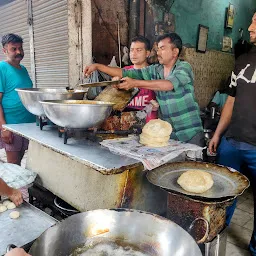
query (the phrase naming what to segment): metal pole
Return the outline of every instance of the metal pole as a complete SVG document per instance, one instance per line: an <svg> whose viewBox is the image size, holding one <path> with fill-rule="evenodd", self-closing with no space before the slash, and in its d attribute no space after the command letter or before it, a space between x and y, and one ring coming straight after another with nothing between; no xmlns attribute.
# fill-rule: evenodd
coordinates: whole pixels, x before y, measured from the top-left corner
<svg viewBox="0 0 256 256"><path fill-rule="evenodd" d="M120 25L119 16L117 13L117 28L118 32L117 30L118 34L118 47L119 61L119 67L121 68L122 63L121 60L121 49L120 34Z"/></svg>
<svg viewBox="0 0 256 256"><path fill-rule="evenodd" d="M35 58L35 54L34 41L33 24L33 19L32 4L32 0L27 0L28 18L28 22L27 20L29 30L30 48L30 53L31 71L31 79L33 83L33 87L37 88L36 79L36 75Z"/></svg>

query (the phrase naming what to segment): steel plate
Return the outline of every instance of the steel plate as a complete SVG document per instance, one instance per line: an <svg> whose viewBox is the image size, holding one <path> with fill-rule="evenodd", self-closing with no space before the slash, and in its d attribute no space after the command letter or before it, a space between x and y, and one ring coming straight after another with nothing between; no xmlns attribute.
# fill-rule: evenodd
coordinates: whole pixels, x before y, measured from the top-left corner
<svg viewBox="0 0 256 256"><path fill-rule="evenodd" d="M0 255L4 255L8 244L13 244L19 247L23 247L23 246L27 245L39 237L45 230L54 225L59 221L53 218L49 215L30 204L24 201L20 206L12 210L8 210L0 214L0 227L1 231L0 238ZM17 219L10 219L9 214L13 211L17 211L20 213L20 217Z"/></svg>
<svg viewBox="0 0 256 256"><path fill-rule="evenodd" d="M201 162L177 162L175 163L169 163L159 167L147 173L147 177L148 181L155 185L165 189L169 191L179 193L193 197L198 198L218 199L222 198L233 197L237 196L243 193L245 189L249 187L249 180L245 176L231 168L226 167L214 164ZM205 192L200 194L195 193L191 193L181 188L177 181L181 174L189 170L200 170L205 171L211 174L213 178L214 182L212 188Z"/></svg>

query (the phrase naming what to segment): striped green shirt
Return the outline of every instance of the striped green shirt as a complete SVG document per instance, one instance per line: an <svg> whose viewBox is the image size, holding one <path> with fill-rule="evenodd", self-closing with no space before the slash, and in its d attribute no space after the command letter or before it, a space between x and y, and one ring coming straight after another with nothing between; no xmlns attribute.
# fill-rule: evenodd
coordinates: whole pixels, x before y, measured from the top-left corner
<svg viewBox="0 0 256 256"><path fill-rule="evenodd" d="M155 91L157 100L160 108L160 117L161 119L169 122L173 126L173 131L171 138L186 142L193 138L198 133L203 131L199 107L195 99L193 86L194 76L191 66L188 62L177 60L173 68L167 78L173 85L175 89L168 91ZM160 64L154 64L156 65L151 65L142 69L137 69L123 70L123 77L128 77L140 80L155 80L164 79L164 67Z"/></svg>

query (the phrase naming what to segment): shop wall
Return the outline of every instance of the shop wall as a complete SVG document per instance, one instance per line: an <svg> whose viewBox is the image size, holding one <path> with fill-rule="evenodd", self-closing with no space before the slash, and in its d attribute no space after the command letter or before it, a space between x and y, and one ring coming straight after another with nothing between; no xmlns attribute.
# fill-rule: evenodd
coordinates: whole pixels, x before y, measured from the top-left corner
<svg viewBox="0 0 256 256"><path fill-rule="evenodd" d="M256 9L256 4L255 0L166 0L145 0L145 34L153 42L157 35L154 24L163 22L165 12L174 14L174 26L170 26L181 36L186 47L186 58L192 65L195 75L195 88L196 96L201 108L207 105L213 94L230 74L234 66L234 59L233 52L227 53L222 52L222 44L223 36L228 36L232 38L234 45L240 37L239 28L244 29L243 38L248 40L249 36L247 30L253 14ZM128 45L129 25L129 1L113 0L106 5L105 1L97 0L92 0L92 40L93 54L97 62L108 64L114 55L118 61L117 26L117 16L120 20L120 24L121 46ZM199 24L208 26L209 30L206 53L197 53L195 49L197 42ZM233 4L235 9L234 24L232 29L225 28L226 14L229 3Z"/></svg>
<svg viewBox="0 0 256 256"><path fill-rule="evenodd" d="M223 35L231 37L233 41L233 45L237 42L240 37L239 28L244 29L243 38L249 40L248 26L250 25L252 16L256 9L256 4L255 0L192 0L194 1L186 0L176 0L173 4L171 11L175 15L176 31L182 38L185 45L196 48L198 32L198 23L209 27L209 31L207 45L207 49L206 54L198 53L193 49L186 49L186 58L192 65L195 76L195 94L200 106L201 107L205 107L211 99L215 91L219 89L222 83L227 79L234 67L234 59L233 54L221 52ZM233 29L225 28L226 12L229 2L234 5L235 9L234 24Z"/></svg>
<svg viewBox="0 0 256 256"><path fill-rule="evenodd" d="M105 1L99 0L92 0L92 47L93 55L98 63L109 64L113 56L115 56L118 63L118 37L117 20L119 17L120 29L120 38L122 46L127 46L128 40L128 1L118 0Z"/></svg>
<svg viewBox="0 0 256 256"><path fill-rule="evenodd" d="M196 47L198 31L198 23L209 27L209 32L207 46L208 49L222 50L222 40L223 36L228 36L232 38L234 43L236 43L240 36L239 29L243 27L244 33L244 39L249 39L249 35L247 31L249 25L253 14L256 10L256 0L192 0L194 1L189 0L147 0L153 7L155 14L155 21L162 21L165 12L170 12L174 14L175 18L175 30L182 38L185 45L192 47ZM226 15L226 11L230 3L233 4L235 9L234 24L233 29L225 28Z"/></svg>
<svg viewBox="0 0 256 256"><path fill-rule="evenodd" d="M222 44L223 36L231 37L234 45L240 37L239 29L243 28L243 39L249 41L248 25L250 25L252 16L256 9L256 1L254 0L174 0L146 0L148 7L148 11L146 14L146 28L147 36L154 40L158 33L163 33L163 31L155 30L155 24L164 24L163 28L167 33L171 26L168 27L164 21L164 16L168 13L174 14L174 19L169 21L174 24L174 31L180 35L185 46L183 53L184 57L192 66L195 76L195 94L201 108L205 107L211 99L215 91L218 90L231 73L234 67L234 58L233 49L228 53L222 51ZM210 28L209 30L206 53L198 53L195 49L197 44L198 32L198 25L201 24ZM235 9L234 16L234 24L232 29L225 27L227 9L230 3L233 4Z"/></svg>
<svg viewBox="0 0 256 256"><path fill-rule="evenodd" d="M190 63L192 67L195 77L194 84L195 92L195 96L199 104L200 108L206 107L212 98L214 94L226 81L234 67L234 55L230 54L219 51L213 50L208 51L204 54L196 52L195 48L188 48L184 47L182 55L182 58Z"/></svg>

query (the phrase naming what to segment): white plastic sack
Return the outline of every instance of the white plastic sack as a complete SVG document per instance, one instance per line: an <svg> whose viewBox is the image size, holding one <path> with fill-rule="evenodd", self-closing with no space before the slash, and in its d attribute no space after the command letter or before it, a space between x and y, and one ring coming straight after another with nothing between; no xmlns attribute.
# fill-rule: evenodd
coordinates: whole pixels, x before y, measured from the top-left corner
<svg viewBox="0 0 256 256"><path fill-rule="evenodd" d="M25 169L18 165L7 163L0 163L0 178L1 178L6 182L8 186L18 189L24 187L33 183L37 175L35 172Z"/></svg>

